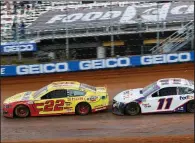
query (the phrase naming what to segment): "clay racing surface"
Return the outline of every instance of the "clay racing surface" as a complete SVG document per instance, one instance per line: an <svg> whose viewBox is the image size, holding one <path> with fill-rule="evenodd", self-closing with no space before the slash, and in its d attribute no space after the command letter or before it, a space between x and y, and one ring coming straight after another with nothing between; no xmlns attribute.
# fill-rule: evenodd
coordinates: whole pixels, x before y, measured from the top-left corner
<svg viewBox="0 0 195 143"><path fill-rule="evenodd" d="M38 142L50 142L47 140L51 140L50 143L56 142L63 142L65 141L69 143L76 142L119 142L129 142L127 141L139 142L193 142L194 126L194 114L183 113L167 114L157 114L134 116L117 116L112 114L110 110L86 116L65 115L61 116L43 117L32 117L24 119L8 119L1 116L1 140L9 142L19 140L25 140L26 143L30 140ZM161 78L177 77L194 80L194 64L189 63L187 64L163 65L154 66L150 67L122 69L114 70L94 71L71 73L55 74L18 77L4 78L1 81L1 104L4 99L19 92L32 90L36 90L53 81L64 80L73 80L97 86L107 86L111 101L114 96L119 92L126 89L142 87Z"/></svg>

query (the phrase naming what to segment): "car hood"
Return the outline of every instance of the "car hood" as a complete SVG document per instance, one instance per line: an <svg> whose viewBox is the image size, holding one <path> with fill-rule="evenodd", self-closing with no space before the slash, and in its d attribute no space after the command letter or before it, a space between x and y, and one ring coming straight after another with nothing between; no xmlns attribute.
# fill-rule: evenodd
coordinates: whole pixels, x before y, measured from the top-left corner
<svg viewBox="0 0 195 143"><path fill-rule="evenodd" d="M142 93L140 91L144 88L138 88L136 89L131 89L123 91L115 96L113 99L118 102L128 103L136 100L137 99L144 97Z"/></svg>
<svg viewBox="0 0 195 143"><path fill-rule="evenodd" d="M28 101L33 99L32 94L36 91L26 91L28 92L24 92L16 94L15 95L8 98L4 101L4 104L8 104L13 102L22 101Z"/></svg>

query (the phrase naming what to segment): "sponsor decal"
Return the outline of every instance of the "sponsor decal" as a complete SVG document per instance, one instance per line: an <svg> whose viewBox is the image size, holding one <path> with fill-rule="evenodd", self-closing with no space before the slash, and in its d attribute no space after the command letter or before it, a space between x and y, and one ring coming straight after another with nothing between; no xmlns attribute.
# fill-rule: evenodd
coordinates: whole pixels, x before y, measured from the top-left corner
<svg viewBox="0 0 195 143"><path fill-rule="evenodd" d="M85 97L71 97L73 98L68 98L68 101L81 101L85 100Z"/></svg>
<svg viewBox="0 0 195 143"><path fill-rule="evenodd" d="M31 101L28 101L27 104L33 104L35 102Z"/></svg>
<svg viewBox="0 0 195 143"><path fill-rule="evenodd" d="M70 108L64 110L67 112L72 112L72 109Z"/></svg>
<svg viewBox="0 0 195 143"><path fill-rule="evenodd" d="M73 103L70 102L65 102L65 106L69 106Z"/></svg>
<svg viewBox="0 0 195 143"><path fill-rule="evenodd" d="M186 95L188 96L180 96L179 99L181 100L185 100L194 99L194 96Z"/></svg>
<svg viewBox="0 0 195 143"><path fill-rule="evenodd" d="M142 103L142 105L146 108L150 108L152 106L148 103Z"/></svg>
<svg viewBox="0 0 195 143"><path fill-rule="evenodd" d="M93 102L96 101L98 98L98 96L92 96L89 98L86 99Z"/></svg>
<svg viewBox="0 0 195 143"><path fill-rule="evenodd" d="M30 94L33 92L28 91L30 92L26 92L22 98L22 100L28 100L30 98Z"/></svg>
<svg viewBox="0 0 195 143"><path fill-rule="evenodd" d="M95 109L95 111L98 111L106 109L106 107L102 107L102 108Z"/></svg>
<svg viewBox="0 0 195 143"><path fill-rule="evenodd" d="M131 91L132 90L127 90L129 91L126 91L122 94L124 94L123 97L124 100L131 97L133 94Z"/></svg>

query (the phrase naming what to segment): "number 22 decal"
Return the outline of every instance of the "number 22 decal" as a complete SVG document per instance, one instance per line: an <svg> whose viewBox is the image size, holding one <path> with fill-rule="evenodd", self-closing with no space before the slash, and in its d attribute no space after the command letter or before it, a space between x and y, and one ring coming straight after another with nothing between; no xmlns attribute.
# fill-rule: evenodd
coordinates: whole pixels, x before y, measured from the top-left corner
<svg viewBox="0 0 195 143"><path fill-rule="evenodd" d="M43 111L59 111L63 110L63 105L64 107L65 101L63 100L56 100L56 102L53 101L55 100L47 100L45 103L45 105ZM54 105L55 103L55 107Z"/></svg>
<svg viewBox="0 0 195 143"><path fill-rule="evenodd" d="M162 110L163 106L166 100L166 104L164 109L169 109L171 105L173 98L166 98L168 99L163 98L158 100L159 104L157 110Z"/></svg>

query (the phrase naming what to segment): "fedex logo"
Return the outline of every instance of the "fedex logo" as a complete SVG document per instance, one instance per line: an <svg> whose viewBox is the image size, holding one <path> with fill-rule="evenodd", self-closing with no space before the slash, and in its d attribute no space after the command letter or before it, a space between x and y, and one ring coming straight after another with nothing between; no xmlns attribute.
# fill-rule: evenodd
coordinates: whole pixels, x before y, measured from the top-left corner
<svg viewBox="0 0 195 143"><path fill-rule="evenodd" d="M182 96L178 97L181 99L179 100L185 100L194 99L194 97L189 95L188 95L186 96Z"/></svg>
<svg viewBox="0 0 195 143"><path fill-rule="evenodd" d="M19 52L20 51L21 52L36 51L36 48L34 44L22 44L24 45L21 44L19 45L7 45L1 46L2 50L1 49L2 53L6 53Z"/></svg>

